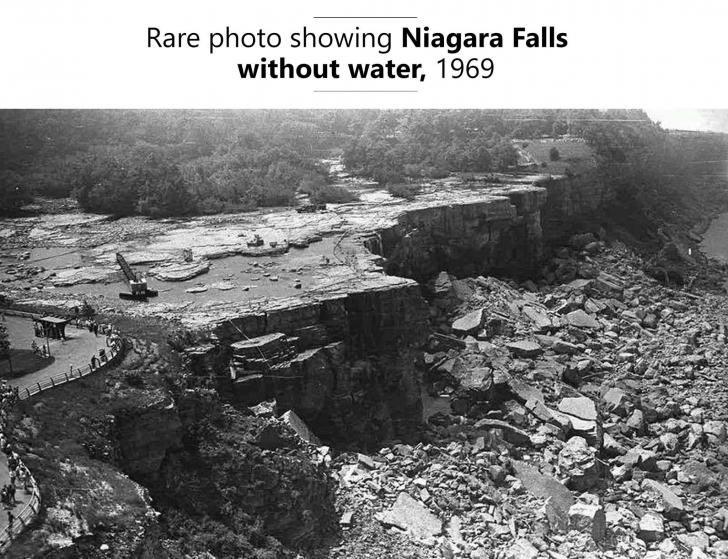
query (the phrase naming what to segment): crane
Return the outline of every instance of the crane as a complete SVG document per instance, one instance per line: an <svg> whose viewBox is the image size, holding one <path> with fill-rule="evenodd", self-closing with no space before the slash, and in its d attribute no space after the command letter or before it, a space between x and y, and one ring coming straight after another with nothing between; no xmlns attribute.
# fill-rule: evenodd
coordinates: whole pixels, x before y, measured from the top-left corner
<svg viewBox="0 0 728 559"><path fill-rule="evenodd" d="M145 301L149 297L154 297L158 295L158 290L148 289L146 279L134 272L121 253L116 253L116 259L130 287L130 292L120 292L119 297L123 299L127 299Z"/></svg>

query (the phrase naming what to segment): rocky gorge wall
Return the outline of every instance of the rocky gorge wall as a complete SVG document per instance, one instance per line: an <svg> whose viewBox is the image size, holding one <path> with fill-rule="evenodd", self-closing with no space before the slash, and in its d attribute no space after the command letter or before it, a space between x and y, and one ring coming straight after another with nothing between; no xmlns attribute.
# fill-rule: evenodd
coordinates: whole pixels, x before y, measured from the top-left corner
<svg viewBox="0 0 728 559"><path fill-rule="evenodd" d="M566 176L542 179L535 182L537 186L544 188L547 192L546 200L541 209L541 223L543 234L543 242L549 244L561 241L573 234L598 227L603 219L604 213L616 199L617 193L613 185L608 182L596 172L592 171L574 176Z"/></svg>
<svg viewBox="0 0 728 559"><path fill-rule="evenodd" d="M217 322L211 330L205 344L189 348L186 352L192 370L199 375L220 377L220 372L235 366L235 352L241 341L249 350L247 358L239 359L237 373L219 383L219 391L238 403L249 405L275 398L280 410L292 409L320 436L329 440L354 440L364 443L413 434L421 419L420 385L414 363L428 333L426 305L415 282L403 280L393 284L355 289L348 293L321 295L311 300L279 300L273 307ZM271 335L280 334L273 345Z"/></svg>
<svg viewBox="0 0 728 559"><path fill-rule="evenodd" d="M400 212L387 227L349 237L346 243L354 267L370 258L366 276L376 278L364 286L353 280L336 293L320 293L312 297L279 299L257 310L247 309L214 322L195 346L185 351L195 374L219 378L218 389L238 404L251 405L274 398L281 410L293 409L318 435L326 439L369 443L415 433L421 418L420 382L414 364L429 332L427 308L418 284L403 277L425 283L442 270L463 277L486 274L525 278L533 277L549 244L569 232L569 224L591 219L611 200L612 192L595 177L583 176L541 180L537 184L494 188L486 194L448 203L427 204ZM371 255L382 257L372 265Z"/></svg>
<svg viewBox="0 0 728 559"><path fill-rule="evenodd" d="M524 279L534 275L547 247L563 240L573 233L598 227L600 215L616 197L615 189L595 173L585 173L577 176L535 178L533 185L491 188L479 199L427 207L401 213L393 225L373 234L365 243L370 251L385 258L384 269L391 275L410 277L422 283L444 270L459 277L482 275L501 275Z"/></svg>
<svg viewBox="0 0 728 559"><path fill-rule="evenodd" d="M377 240L369 240L368 248L386 258L385 269L389 274L408 277L425 282L444 269L460 277L491 273L505 274L524 277L533 272L542 254L542 238L540 210L546 201L546 191L541 188L525 186L509 190L499 189L479 200L429 207L403 213L394 225L381 231Z"/></svg>

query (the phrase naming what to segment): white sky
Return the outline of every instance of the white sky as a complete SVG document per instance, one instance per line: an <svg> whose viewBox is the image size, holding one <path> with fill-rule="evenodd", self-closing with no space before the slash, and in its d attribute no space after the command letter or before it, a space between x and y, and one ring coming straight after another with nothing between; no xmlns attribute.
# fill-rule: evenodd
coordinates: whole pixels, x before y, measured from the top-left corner
<svg viewBox="0 0 728 559"><path fill-rule="evenodd" d="M646 109L646 111L652 119L661 123L663 128L674 129L711 131L728 133L728 109Z"/></svg>

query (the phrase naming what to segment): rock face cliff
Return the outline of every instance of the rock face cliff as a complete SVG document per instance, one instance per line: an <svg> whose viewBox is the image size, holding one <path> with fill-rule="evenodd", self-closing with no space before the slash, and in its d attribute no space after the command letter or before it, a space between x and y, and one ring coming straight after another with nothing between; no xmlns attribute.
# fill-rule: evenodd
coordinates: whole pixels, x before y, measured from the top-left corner
<svg viewBox="0 0 728 559"><path fill-rule="evenodd" d="M534 277L548 245L570 232L569 223L593 218L613 197L611 190L595 177L584 176L540 180L537 185L500 186L434 203L426 201L392 216L376 230L358 232L341 244L351 269L360 270L336 288L300 298L282 299L235 312L227 309L224 318L214 319L195 332L196 345L186 350L191 370L197 375L216 377L218 389L238 404L251 405L274 398L282 410L292 409L326 440L370 443L413 434L421 419L420 380L414 363L428 333L428 312L416 281L424 283L443 270L460 277L486 274L525 278Z"/></svg>
<svg viewBox="0 0 728 559"><path fill-rule="evenodd" d="M145 478L156 475L169 451L181 447L182 425L175 404L168 392L160 390L152 393L151 401L142 407L121 408L114 413L114 433L118 446L118 453L127 473L135 477Z"/></svg>
<svg viewBox="0 0 728 559"><path fill-rule="evenodd" d="M541 220L544 242L548 244L561 241L573 234L598 227L603 220L605 212L616 200L617 194L614 184L606 180L596 172L587 172L577 176L565 176L540 180L535 183L547 191L546 201L541 210Z"/></svg>
<svg viewBox="0 0 728 559"><path fill-rule="evenodd" d="M15 543L9 557L48 557L94 559L99 557L174 558L210 553L218 557L295 557L295 550L319 545L335 525L332 484L315 450L304 444L282 420L249 416L222 402L214 389L186 389L176 366L176 355L158 361L143 343L133 343L134 348L119 366L43 393L43 400L25 400L15 411L16 437L40 486L44 505L34 527Z"/></svg>
<svg viewBox="0 0 728 559"><path fill-rule="evenodd" d="M174 521L180 516L203 519L210 525L219 525L218 531L230 530L246 538L251 544L248 551L252 556L254 547L263 546L257 541L272 536L290 548L317 546L333 525L333 487L321 464L312 460L292 431L279 421L246 416L219 401L213 391L188 390L176 397L178 415L183 433L183 447L168 452L149 488L157 508L165 514L168 532L183 528ZM195 535L216 530L208 526L189 529L190 534L179 534L177 541L166 546L167 556L176 557L189 552L201 543L217 556L238 555L242 550L240 541L228 542L221 540L214 543L195 541ZM269 542L265 547L276 547Z"/></svg>
<svg viewBox="0 0 728 559"><path fill-rule="evenodd" d="M540 260L543 248L540 211L547 198L547 191L541 188L526 186L509 190L501 189L493 195L480 200L424 208L402 214L395 225L381 231L379 241L369 240L369 249L386 257L385 269L389 274L410 277L422 282L430 279L443 269L458 276L478 275L483 273L502 274L524 277L532 273Z"/></svg>
<svg viewBox="0 0 728 559"><path fill-rule="evenodd" d="M186 350L190 366L196 375L217 377L219 390L238 403L249 405L275 398L281 410L292 409L308 423L319 436L332 440L354 440L364 444L398 436L411 436L421 419L420 383L414 363L428 333L428 312L418 286L414 281L395 279L389 285L377 283L344 293L323 294L307 300L283 300L258 312L243 312L238 316L216 322L205 334L205 343ZM229 378L221 378L220 371L229 372Z"/></svg>

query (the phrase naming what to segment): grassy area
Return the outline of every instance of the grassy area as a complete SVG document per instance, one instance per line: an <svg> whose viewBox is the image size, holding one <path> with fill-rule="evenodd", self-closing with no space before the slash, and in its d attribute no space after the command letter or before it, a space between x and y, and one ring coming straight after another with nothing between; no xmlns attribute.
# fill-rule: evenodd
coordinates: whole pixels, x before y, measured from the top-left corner
<svg viewBox="0 0 728 559"><path fill-rule="evenodd" d="M577 174L596 168L596 161L593 151L589 145L582 140L575 139L548 138L544 139L522 140L515 145L519 151L519 164L525 164L529 162L535 162L542 171L552 174L565 174L567 168ZM560 158L556 161L552 161L551 156L552 147L557 149Z"/></svg>
<svg viewBox="0 0 728 559"><path fill-rule="evenodd" d="M40 370L50 365L55 361L54 357L43 358L29 349L11 349L11 354L10 361L5 360L0 362L0 378L11 378L26 375Z"/></svg>

